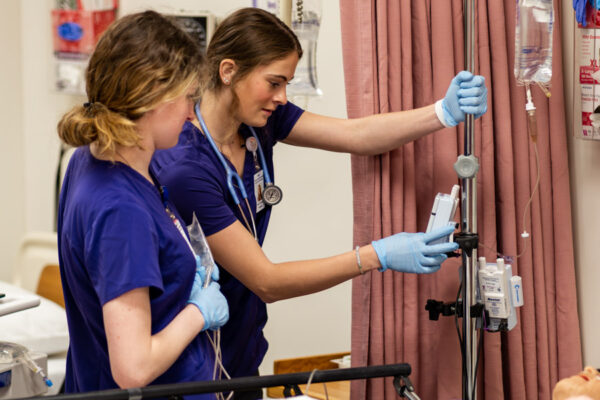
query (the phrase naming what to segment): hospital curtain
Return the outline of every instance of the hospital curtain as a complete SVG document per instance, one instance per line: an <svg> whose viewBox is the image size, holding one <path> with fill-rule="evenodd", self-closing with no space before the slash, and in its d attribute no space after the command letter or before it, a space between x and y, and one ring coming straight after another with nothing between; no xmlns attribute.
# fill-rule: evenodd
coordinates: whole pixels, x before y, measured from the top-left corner
<svg viewBox="0 0 600 400"><path fill-rule="evenodd" d="M552 96L548 100L536 86L533 91L537 110L540 187L534 192L537 175L535 148L527 136L524 87L517 86L513 77L515 0L476 1L476 73L485 76L489 92L487 113L475 123L474 151L481 165L477 178L478 232L480 236L479 255L494 261L497 252L514 257L513 272L523 278L525 305L518 309L518 325L508 333L484 333L477 380L478 399L550 399L553 386L560 378L577 373L582 366L575 281L562 72L561 29L560 13L555 14ZM345 78L348 114L349 118L426 106L443 97L452 77L464 67L463 0L340 0ZM424 307L428 299L455 302L459 285L459 259L450 259L433 275L372 272L353 281L352 366L374 365L406 362L412 365L411 379L419 396L424 400L461 398L461 354L454 319L446 316L431 322ZM436 192L448 192L458 180L452 166L463 147L463 124L456 128L441 130L391 152L375 157L353 156L354 240L357 246L400 231L424 231ZM391 378L352 382L352 399L396 399ZM521 239L524 212L529 240ZM531 206L526 213L527 202L533 193ZM556 11L561 9L559 0L554 0Z"/></svg>

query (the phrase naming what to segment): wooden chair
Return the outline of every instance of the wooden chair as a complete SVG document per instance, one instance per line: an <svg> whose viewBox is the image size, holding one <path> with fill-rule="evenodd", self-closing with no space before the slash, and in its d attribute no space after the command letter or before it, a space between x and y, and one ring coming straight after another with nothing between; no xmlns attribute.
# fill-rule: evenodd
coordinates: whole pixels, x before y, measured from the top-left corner
<svg viewBox="0 0 600 400"><path fill-rule="evenodd" d="M284 374L300 372L310 372L315 369L320 370L338 369L338 365L330 360L339 359L351 353L348 352L336 353L295 358L274 360L274 374ZM327 393L331 400L336 400L349 399L349 390L350 384L348 380L343 382L327 382ZM311 383L309 393L305 393L306 385L299 385L302 392L318 399L326 399L325 392L322 383ZM284 398L284 387L272 387L267 389L267 396L271 398Z"/></svg>
<svg viewBox="0 0 600 400"><path fill-rule="evenodd" d="M65 307L60 274L59 266L54 264L50 264L43 267L38 283L36 293L37 294L54 302L60 305L64 308Z"/></svg>

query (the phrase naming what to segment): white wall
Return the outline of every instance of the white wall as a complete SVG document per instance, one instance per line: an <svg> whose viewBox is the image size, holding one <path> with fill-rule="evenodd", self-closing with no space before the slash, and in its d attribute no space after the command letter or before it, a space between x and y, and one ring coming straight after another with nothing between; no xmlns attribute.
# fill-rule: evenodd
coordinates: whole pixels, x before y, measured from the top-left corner
<svg viewBox="0 0 600 400"><path fill-rule="evenodd" d="M573 109L567 109L567 123L569 139L569 162L570 170L574 242L580 324L582 336L583 358L584 364L600 368L600 343L597 338L600 327L600 321L596 297L600 280L600 269L597 268L598 260L597 248L600 237L600 208L597 203L600 198L600 181L598 173L600 169L600 142L577 139L573 133L581 130L581 116L579 83L579 73L573 66L580 61L577 56L578 43L574 46L569 45L574 43L575 21L571 2L563 2L563 53L563 63L565 71L565 104L573 104Z"/></svg>
<svg viewBox="0 0 600 400"><path fill-rule="evenodd" d="M25 232L36 230L51 231L53 220L53 186L58 150L55 126L60 114L83 99L54 93L52 89L50 22L49 13L53 0L2 0L0 16L0 46L3 56L0 62L0 118L2 125L0 136L0 169L3 173L0 201L0 252L3 261L0 265L0 280L10 279L20 240ZM350 167L349 156L294 148L282 144L276 150L277 180L284 190L284 202L276 207L265 246L266 254L275 261L326 256L350 249L352 225ZM595 295L600 276L595 249L600 238L600 209L597 205L600 194L600 143L575 139L569 134L569 150L571 173L576 266L585 364L600 366L600 342L596 339L600 326ZM271 373L273 359L350 350L350 282L325 292L269 305L270 320L265 330L271 347L260 373ZM323 1L323 17L318 50L318 76L325 96L308 102L308 110L339 117L346 116L343 80L338 1ZM236 7L250 5L250 0L176 0L121 0L124 12L139 8L175 5L182 8L192 9L200 4L220 17ZM570 2L563 2L563 18L564 64L567 77L573 77L573 12ZM573 104L573 80L565 79L566 104ZM568 112L568 126L574 126L573 113Z"/></svg>
<svg viewBox="0 0 600 400"><path fill-rule="evenodd" d="M2 53L2 62L0 66L0 120L2 124L0 130L0 170L2 174L0 193L0 246L1 261L0 268L0 280L10 279L12 268L16 259L16 251L20 238L25 231L25 211L22 205L25 200L24 143L22 132L22 111L24 107L22 94L21 51L20 17L21 9L19 2L15 1L2 3L2 10L0 14L0 49Z"/></svg>
<svg viewBox="0 0 600 400"><path fill-rule="evenodd" d="M25 232L37 230L48 231L53 227L53 190L59 143L56 133L56 122L73 105L86 100L80 97L54 93L52 89L52 53L50 13L54 0L2 0L0 17L2 54L15 54L15 64L3 57L0 66L0 112L5 130L0 136L5 188L1 189L0 209L2 225L0 240L4 263L0 267L0 279L10 278L19 241ZM350 250L352 245L352 211L350 165L349 156L278 145L276 149L276 180L285 192L283 202L274 210L264 252L273 260L278 261L322 257ZM322 293L269 305L270 319L265 330L271 347L261 368L263 374L271 373L274 359L350 350L350 282ZM346 117L338 1L323 1L323 18L318 50L318 74L324 97L307 102L309 110L335 117ZM175 7L189 10L208 9L221 18L235 8L252 5L250 0L121 0L121 13L150 8L164 11Z"/></svg>

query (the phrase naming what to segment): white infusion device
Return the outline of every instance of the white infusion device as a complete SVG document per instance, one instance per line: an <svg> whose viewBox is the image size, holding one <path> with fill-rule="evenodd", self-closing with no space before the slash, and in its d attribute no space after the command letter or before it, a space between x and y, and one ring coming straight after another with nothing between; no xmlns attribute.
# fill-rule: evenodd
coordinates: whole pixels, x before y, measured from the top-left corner
<svg viewBox="0 0 600 400"><path fill-rule="evenodd" d="M495 263L487 263L485 257L479 257L478 282L480 300L482 301L489 317L487 322L486 330L494 332L512 330L516 325L517 321L517 317L515 308L524 305L523 298L522 281L520 276L512 276L512 265L504 263L504 259L498 258Z"/></svg>
<svg viewBox="0 0 600 400"><path fill-rule="evenodd" d="M426 232L430 232L435 229L448 226L450 224L454 224L454 217L458 202L458 197L460 186L458 185L454 185L450 194L438 193L435 197L431 213ZM430 242L431 244L447 242L450 237L446 237Z"/></svg>

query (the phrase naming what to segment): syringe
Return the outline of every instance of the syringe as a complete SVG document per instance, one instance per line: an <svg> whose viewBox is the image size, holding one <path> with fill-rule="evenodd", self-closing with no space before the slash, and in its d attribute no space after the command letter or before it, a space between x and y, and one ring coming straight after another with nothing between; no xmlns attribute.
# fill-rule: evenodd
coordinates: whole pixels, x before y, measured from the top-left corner
<svg viewBox="0 0 600 400"><path fill-rule="evenodd" d="M21 357L25 363L35 374L39 375L44 382L49 388L53 385L52 381L48 378L46 374L43 370L28 354L29 353L22 353Z"/></svg>

